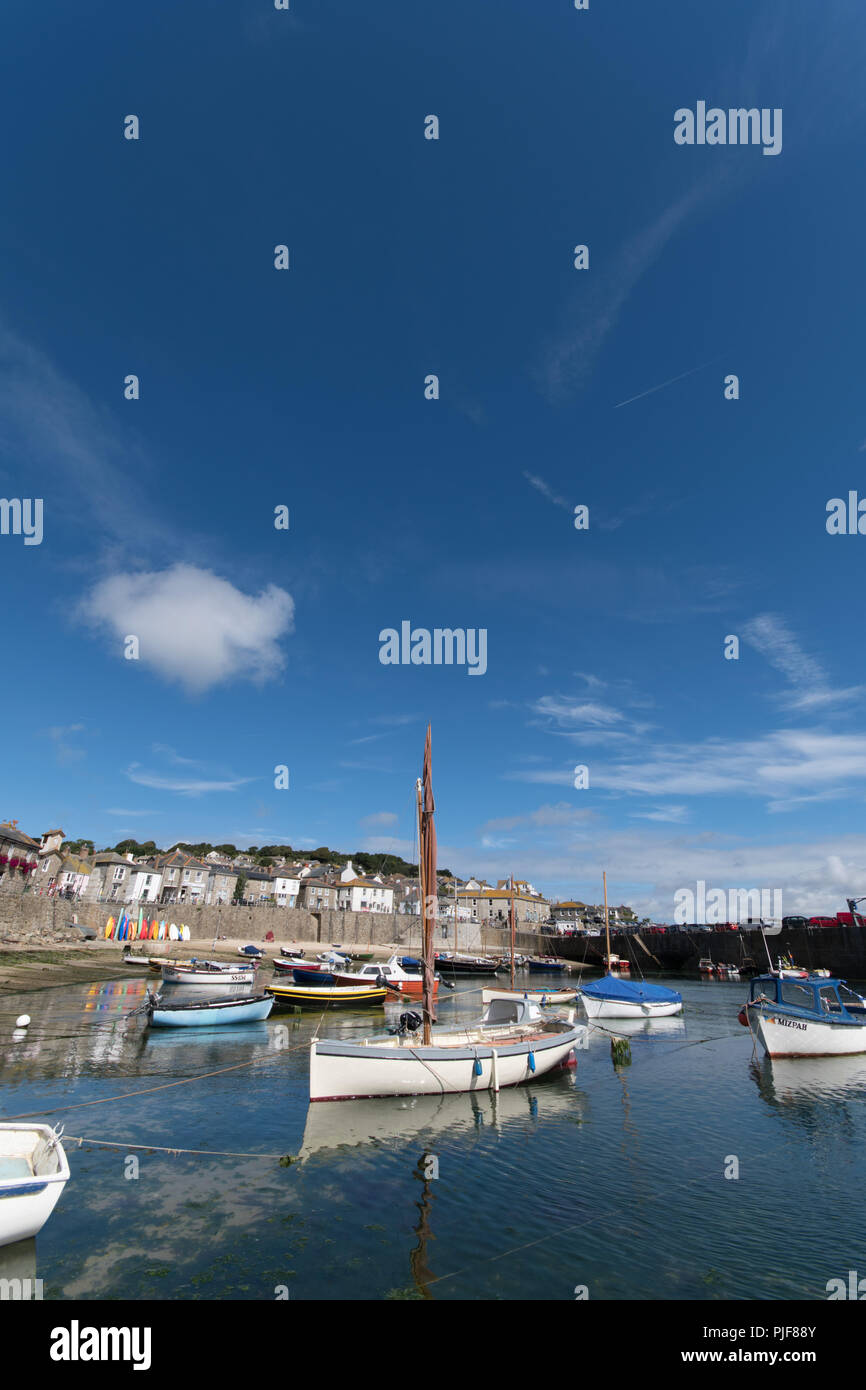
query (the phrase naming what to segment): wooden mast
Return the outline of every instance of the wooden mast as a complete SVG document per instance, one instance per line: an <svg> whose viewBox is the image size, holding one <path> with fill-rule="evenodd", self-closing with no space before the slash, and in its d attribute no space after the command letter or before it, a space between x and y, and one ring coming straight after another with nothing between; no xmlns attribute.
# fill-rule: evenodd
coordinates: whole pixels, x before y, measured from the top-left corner
<svg viewBox="0 0 866 1390"><path fill-rule="evenodd" d="M603 872L604 896L605 932L606 940L606 956L607 972L609 975L611 968L609 922L607 892L606 881L606 872Z"/></svg>
<svg viewBox="0 0 866 1390"><path fill-rule="evenodd" d="M423 1037L425 1045L429 1045L431 1041L430 1014L430 1001L427 977L428 932L426 879L424 861L422 802L423 791L420 777L416 784L419 845L419 878L422 938L421 938L422 992Z"/></svg>

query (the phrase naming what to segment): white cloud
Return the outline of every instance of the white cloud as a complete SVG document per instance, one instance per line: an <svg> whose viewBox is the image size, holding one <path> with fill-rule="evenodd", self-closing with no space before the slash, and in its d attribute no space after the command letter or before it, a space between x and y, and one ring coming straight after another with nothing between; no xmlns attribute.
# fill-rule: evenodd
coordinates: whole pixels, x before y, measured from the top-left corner
<svg viewBox="0 0 866 1390"><path fill-rule="evenodd" d="M371 829L383 828L397 824L399 818L396 814L388 812L379 812L367 816L361 819L359 823L363 827Z"/></svg>
<svg viewBox="0 0 866 1390"><path fill-rule="evenodd" d="M134 634L139 640L140 660L168 680L180 682L190 693L200 693L220 683L239 678L261 681L276 676L286 663L277 639L293 630L294 603L289 593L271 584L258 597L245 594L229 582L208 570L181 563L161 572L114 575L97 583L79 607L82 617L113 636L120 660L124 637Z"/></svg>

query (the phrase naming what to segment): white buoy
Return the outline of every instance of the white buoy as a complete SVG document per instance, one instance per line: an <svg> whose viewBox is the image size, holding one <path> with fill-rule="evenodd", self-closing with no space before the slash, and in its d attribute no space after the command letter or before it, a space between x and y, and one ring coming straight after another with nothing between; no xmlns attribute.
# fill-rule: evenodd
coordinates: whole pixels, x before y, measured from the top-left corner
<svg viewBox="0 0 866 1390"><path fill-rule="evenodd" d="M15 1028L26 1028L30 1025L31 1019L29 1015L23 1014L16 1019Z"/></svg>

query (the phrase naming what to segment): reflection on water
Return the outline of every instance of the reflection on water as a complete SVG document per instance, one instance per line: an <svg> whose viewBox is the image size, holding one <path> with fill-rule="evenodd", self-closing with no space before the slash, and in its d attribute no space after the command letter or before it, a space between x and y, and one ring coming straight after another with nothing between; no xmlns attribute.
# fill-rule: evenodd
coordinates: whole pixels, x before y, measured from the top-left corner
<svg viewBox="0 0 866 1390"><path fill-rule="evenodd" d="M219 1029L148 1030L138 1009L150 981L128 979L0 999L0 1097L5 1117L34 1111L67 1128L72 1179L38 1241L38 1270L48 1298L273 1298L276 1286L288 1285L293 1299L572 1299L575 1284L587 1284L592 1299L824 1298L827 1280L857 1265L866 1229L849 1195L863 1185L865 1058L753 1063L751 1039L735 1020L748 986L678 983L687 1005L682 1018L610 1023L631 1039L632 1065L613 1067L608 1034L595 1029L574 1070L498 1093L308 1104L308 1049L313 1035L357 1039L382 1030L401 1005L380 1013L276 1014L266 1022ZM442 1024L479 1016L481 991L467 986L439 1000ZM809 1212L809 1222L787 1225L767 1216L778 1208L780 1173L786 1198ZM15 1016L26 1011L34 1020L21 1044L10 1042ZM724 1180L725 1157L739 1157L741 1181ZM819 1225L824 1239L818 1249L810 1233Z"/></svg>

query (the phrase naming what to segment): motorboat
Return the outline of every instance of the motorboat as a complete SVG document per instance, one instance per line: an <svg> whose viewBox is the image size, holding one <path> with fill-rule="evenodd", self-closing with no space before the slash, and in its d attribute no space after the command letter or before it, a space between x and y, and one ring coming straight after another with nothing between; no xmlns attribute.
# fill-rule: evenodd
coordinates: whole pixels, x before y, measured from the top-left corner
<svg viewBox="0 0 866 1390"><path fill-rule="evenodd" d="M399 958L395 955L385 962L374 962L365 964L356 972L334 972L333 978L336 985L356 985L362 982L371 983L381 978L392 992L409 997L421 998L423 987L423 980L421 975L408 972L402 965ZM434 977L433 986L434 997L438 995L439 979Z"/></svg>
<svg viewBox="0 0 866 1390"><path fill-rule="evenodd" d="M748 1001L738 1016L740 1022L749 1027L770 1058L841 1056L866 1052L866 1013L863 999L842 980L832 977L807 975L803 978L792 978L776 972L755 977L751 982Z"/></svg>
<svg viewBox="0 0 866 1390"><path fill-rule="evenodd" d="M163 965L162 970L163 981L167 983L210 988L240 990L251 989L255 983L255 975L251 969L242 967L236 969L203 962L192 962L182 965Z"/></svg>

